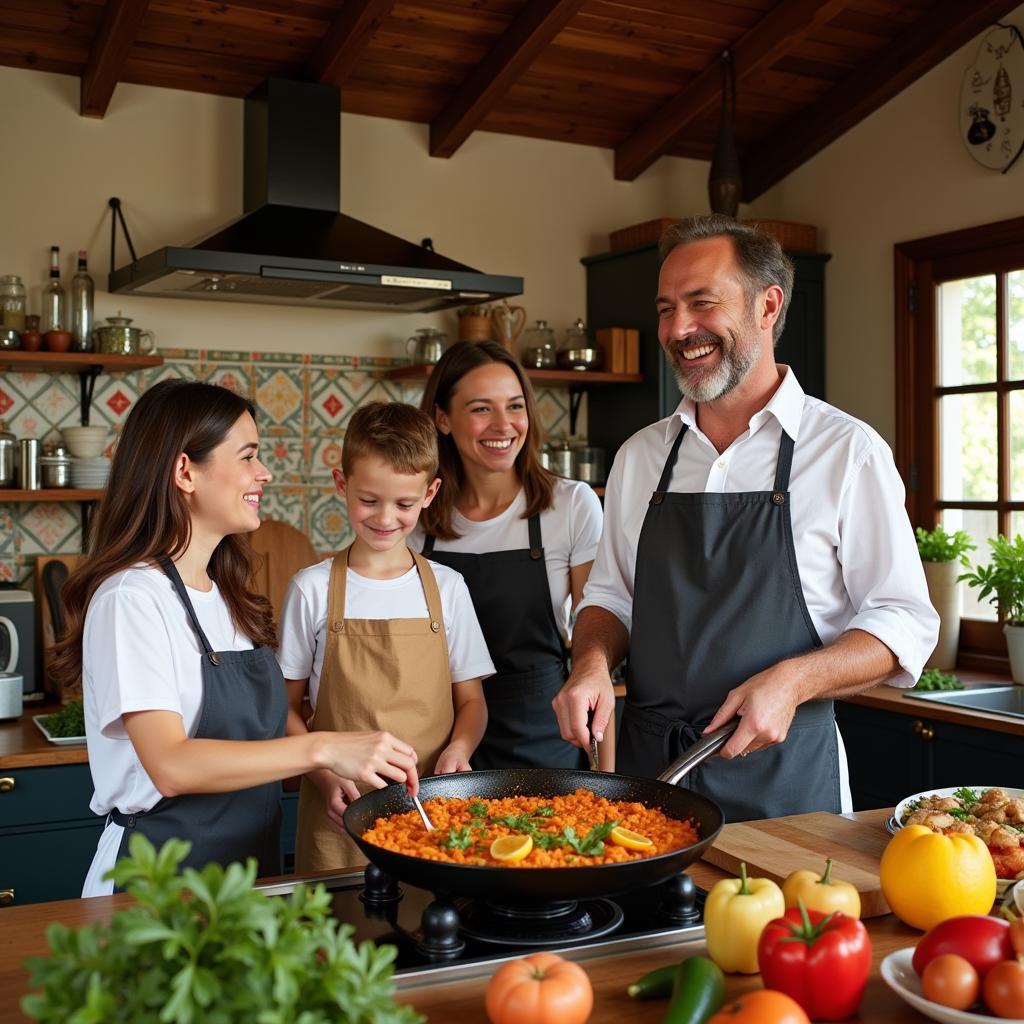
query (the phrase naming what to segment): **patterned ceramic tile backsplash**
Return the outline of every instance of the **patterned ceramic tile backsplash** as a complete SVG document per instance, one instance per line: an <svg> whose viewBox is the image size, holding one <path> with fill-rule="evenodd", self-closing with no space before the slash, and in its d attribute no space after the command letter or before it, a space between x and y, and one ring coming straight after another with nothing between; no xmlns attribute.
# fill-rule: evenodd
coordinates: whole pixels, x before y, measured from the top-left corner
<svg viewBox="0 0 1024 1024"><path fill-rule="evenodd" d="M262 453L275 478L266 490L262 506L263 516L287 521L308 535L318 551L325 554L344 545L351 538L343 506L334 489L330 471L339 464L347 419L360 404L377 400L419 402L421 387L384 379L384 373L398 361L360 357L224 352L197 350L163 350L164 365L146 371L99 376L95 389L90 423L110 423L112 443L137 396L152 384L169 377L185 377L219 383L252 397L259 409ZM36 555L75 552L81 548L80 512L77 503L0 504L0 581L30 579ZM59 440L59 428L79 422L78 378L71 374L7 373L0 375L0 416L16 436ZM563 389L537 389L543 428L548 435L568 433L568 393Z"/></svg>

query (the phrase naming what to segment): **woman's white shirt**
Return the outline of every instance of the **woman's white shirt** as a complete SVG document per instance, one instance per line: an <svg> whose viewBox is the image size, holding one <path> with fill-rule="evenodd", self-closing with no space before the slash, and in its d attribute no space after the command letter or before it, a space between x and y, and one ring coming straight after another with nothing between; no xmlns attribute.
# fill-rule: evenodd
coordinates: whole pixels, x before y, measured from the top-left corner
<svg viewBox="0 0 1024 1024"><path fill-rule="evenodd" d="M125 814L150 810L162 797L148 776L122 723L123 713L154 710L171 711L181 716L185 733L193 737L202 707L201 647L186 610L167 576L158 568L139 565L110 576L100 585L87 607L83 640L83 699L90 770L94 787L91 810L101 816L116 808ZM254 644L236 629L216 583L209 592L188 590L196 615L214 650L250 650ZM124 828L111 822L105 827L83 889L83 896L104 895L113 891L113 882L101 878L114 864Z"/></svg>
<svg viewBox="0 0 1024 1024"><path fill-rule="evenodd" d="M555 478L552 507L541 513L540 522L550 593L557 623L564 641L569 643L571 598L569 569L594 561L601 532L603 517L601 503L592 487L582 482ZM526 507L525 492L521 489L509 507L498 516L484 521L470 520L456 512L452 523L460 536L453 540L436 540L434 550L476 554L529 548L528 520L522 517ZM409 546L421 552L426 535L419 524L409 538Z"/></svg>
<svg viewBox="0 0 1024 1024"><path fill-rule="evenodd" d="M308 695L315 709L326 646L326 625L330 576L333 561L332 557L297 572L289 584L282 609L278 661L286 679L308 679ZM446 566L431 564L438 588L449 651L449 663L453 683L491 676L495 671L468 590L461 574ZM345 617L362 619L427 618L429 614L419 572L415 566L398 578L382 580L365 577L348 568L346 580Z"/></svg>

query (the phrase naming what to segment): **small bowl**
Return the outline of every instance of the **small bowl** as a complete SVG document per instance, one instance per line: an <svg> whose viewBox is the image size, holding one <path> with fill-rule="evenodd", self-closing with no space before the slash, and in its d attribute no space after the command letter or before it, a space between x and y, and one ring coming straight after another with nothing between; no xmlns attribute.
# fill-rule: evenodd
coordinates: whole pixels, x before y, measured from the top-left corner
<svg viewBox="0 0 1024 1024"><path fill-rule="evenodd" d="M105 426L65 426L61 431L71 455L78 459L97 458L103 454L109 433L109 428Z"/></svg>
<svg viewBox="0 0 1024 1024"><path fill-rule="evenodd" d="M564 369L578 370L582 371L596 369L602 364L602 354L600 349L596 347L586 347L582 348L562 349L557 352L557 361L559 366Z"/></svg>
<svg viewBox="0 0 1024 1024"><path fill-rule="evenodd" d="M67 352L70 347L72 336L71 331L59 330L50 330L44 335L44 339L46 347L49 351L61 353Z"/></svg>

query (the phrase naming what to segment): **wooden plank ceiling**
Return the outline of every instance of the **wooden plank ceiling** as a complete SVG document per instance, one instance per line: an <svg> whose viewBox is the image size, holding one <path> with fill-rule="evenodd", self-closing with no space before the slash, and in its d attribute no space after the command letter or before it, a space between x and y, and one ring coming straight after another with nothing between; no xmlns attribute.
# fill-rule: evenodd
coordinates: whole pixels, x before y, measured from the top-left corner
<svg viewBox="0 0 1024 1024"><path fill-rule="evenodd" d="M710 159L718 129L721 53L731 51L737 80L736 136L743 168L745 200L753 199L1019 4L1020 0L310 0L0 0L0 64L80 76L82 115L103 117L118 81L242 97L268 76L320 81L339 86L343 111L430 124L430 153L450 158L474 131L481 130L611 148L616 179L633 180L664 154Z"/></svg>

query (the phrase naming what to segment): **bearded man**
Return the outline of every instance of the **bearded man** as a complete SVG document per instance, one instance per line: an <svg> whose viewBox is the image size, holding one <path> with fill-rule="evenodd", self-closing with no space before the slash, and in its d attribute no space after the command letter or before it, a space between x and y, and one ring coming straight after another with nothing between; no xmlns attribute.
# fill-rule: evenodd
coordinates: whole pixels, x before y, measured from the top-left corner
<svg viewBox="0 0 1024 1024"><path fill-rule="evenodd" d="M692 770L682 783L720 803L728 821L851 809L846 761L831 702L882 683L913 686L936 641L938 617L932 608L891 449L870 426L804 393L790 368L774 361L774 343L782 333L793 280L793 266L776 241L729 218L714 215L680 222L663 236L657 300L660 340L684 397L672 415L633 434L619 450L607 484L603 533L573 634L571 675L553 703L564 738L586 748L591 732L600 741L615 703L609 671L628 654L626 692L616 766L621 773L654 777L702 735L739 722L716 756Z"/></svg>

